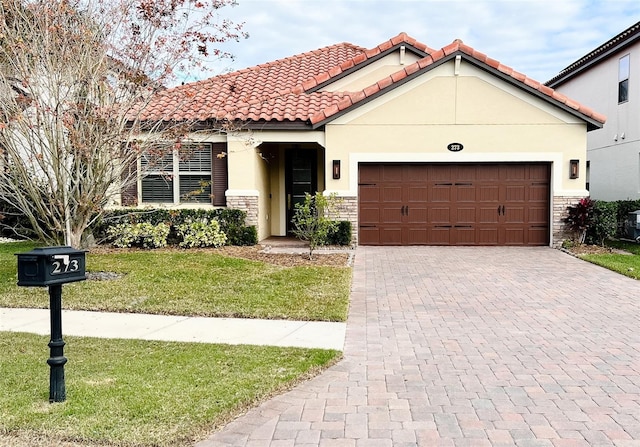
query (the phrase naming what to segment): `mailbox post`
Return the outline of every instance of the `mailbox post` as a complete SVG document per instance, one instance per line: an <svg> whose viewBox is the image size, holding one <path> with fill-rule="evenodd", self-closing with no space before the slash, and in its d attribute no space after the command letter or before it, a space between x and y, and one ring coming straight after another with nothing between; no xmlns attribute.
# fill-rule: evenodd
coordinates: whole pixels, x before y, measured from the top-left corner
<svg viewBox="0 0 640 447"><path fill-rule="evenodd" d="M37 248L27 253L17 254L18 264L18 286L31 287L49 287L50 307L51 339L48 345L50 349L50 358L46 361L50 366L50 402L62 402L66 400L66 392L64 374L64 366L68 360L64 356L64 342L62 336L62 284L70 282L86 280L85 265L85 252L65 246Z"/></svg>

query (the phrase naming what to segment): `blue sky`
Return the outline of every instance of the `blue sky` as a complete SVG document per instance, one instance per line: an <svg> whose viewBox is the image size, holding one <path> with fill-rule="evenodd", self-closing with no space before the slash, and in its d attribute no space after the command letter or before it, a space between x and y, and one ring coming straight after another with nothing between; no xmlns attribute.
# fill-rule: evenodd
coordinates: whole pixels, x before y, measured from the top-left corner
<svg viewBox="0 0 640 447"><path fill-rule="evenodd" d="M213 64L214 70L201 78L227 71L240 69L341 42L349 42L369 49L403 31L432 48L440 48L458 38L474 48L538 81L546 81L572 62L640 20L640 0L386 0L238 0L238 5L220 10L221 17L245 23L244 28L250 35L248 39L221 47L235 55L235 62L224 60Z"/></svg>
<svg viewBox="0 0 640 447"><path fill-rule="evenodd" d="M213 63L213 71L205 75L196 75L201 78L274 60L341 42L348 42L368 48L373 47L403 31L432 48L440 48L459 38L476 49L538 81L545 82L572 62L640 20L640 0L428 0L238 0L238 6L224 8L220 12L221 17L244 23L250 38L222 46L235 55L235 62L225 60Z"/></svg>

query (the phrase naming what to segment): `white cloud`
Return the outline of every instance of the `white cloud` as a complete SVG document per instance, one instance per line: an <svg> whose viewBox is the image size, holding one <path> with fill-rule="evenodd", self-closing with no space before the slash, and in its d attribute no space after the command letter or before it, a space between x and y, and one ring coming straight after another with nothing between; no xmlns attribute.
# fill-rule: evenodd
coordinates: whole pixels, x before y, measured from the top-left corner
<svg viewBox="0 0 640 447"><path fill-rule="evenodd" d="M368 48L374 47L403 31L431 47L439 48L459 38L476 49L537 80L546 81L572 62L640 20L640 0L394 0L238 0L238 6L220 11L223 16L245 24L245 29L250 35L249 39L223 46L237 57L233 65L226 62L215 65L216 70L238 69L274 60L341 42L348 42Z"/></svg>

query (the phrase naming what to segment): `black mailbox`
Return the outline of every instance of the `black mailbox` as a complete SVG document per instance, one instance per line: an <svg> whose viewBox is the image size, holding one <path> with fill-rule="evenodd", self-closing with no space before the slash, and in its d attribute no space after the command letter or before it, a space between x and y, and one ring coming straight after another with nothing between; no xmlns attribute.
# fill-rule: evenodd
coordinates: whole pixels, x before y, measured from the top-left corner
<svg viewBox="0 0 640 447"><path fill-rule="evenodd" d="M86 280L85 265L85 251L77 250L69 246L56 246L54 247L46 247L36 248L29 252L17 254L18 260L18 286L35 287L41 287L78 281Z"/></svg>

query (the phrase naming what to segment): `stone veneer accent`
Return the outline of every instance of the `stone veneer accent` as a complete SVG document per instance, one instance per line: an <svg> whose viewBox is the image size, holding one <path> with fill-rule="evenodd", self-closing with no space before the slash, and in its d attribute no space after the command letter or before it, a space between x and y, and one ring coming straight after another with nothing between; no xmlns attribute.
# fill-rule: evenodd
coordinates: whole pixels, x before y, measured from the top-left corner
<svg viewBox="0 0 640 447"><path fill-rule="evenodd" d="M552 227L553 231L552 238L552 247L559 248L564 240L572 238L573 236L572 232L568 230L564 220L568 215L568 207L577 204L585 196L553 196L553 218Z"/></svg>
<svg viewBox="0 0 640 447"><path fill-rule="evenodd" d="M247 214L245 221L247 226L258 226L258 196L227 196L226 200L228 208L244 210Z"/></svg>
<svg viewBox="0 0 640 447"><path fill-rule="evenodd" d="M354 196L348 197L344 196L340 196L341 203L338 207L338 220L343 220L350 221L352 226L352 245L357 245L358 241L358 198Z"/></svg>

